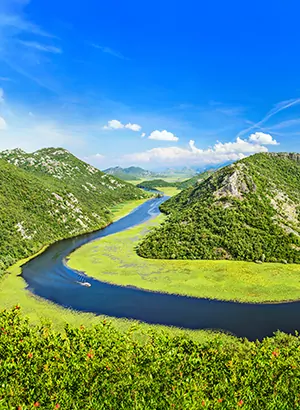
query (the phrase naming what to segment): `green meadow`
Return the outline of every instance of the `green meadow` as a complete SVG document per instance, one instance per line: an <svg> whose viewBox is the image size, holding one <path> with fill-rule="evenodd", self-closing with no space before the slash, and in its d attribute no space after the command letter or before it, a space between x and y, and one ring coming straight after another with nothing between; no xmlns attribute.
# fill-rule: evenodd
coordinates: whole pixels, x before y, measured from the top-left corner
<svg viewBox="0 0 300 410"><path fill-rule="evenodd" d="M275 302L295 300L300 299L300 265L292 264L287 265L271 263L260 264L236 261L186 260L154 260L141 258L135 253L135 248L140 239L146 235L148 231L158 225L165 217L162 215L145 223L130 229L85 245L71 254L68 264L71 268L83 271L88 275L103 281L125 286L134 286L148 290L222 300L230 300L246 302Z"/></svg>
<svg viewBox="0 0 300 410"><path fill-rule="evenodd" d="M1 296L0 303L0 311L6 309L10 309L16 305L21 306L23 315L29 318L32 325L51 322L55 330L64 333L65 324L76 327L83 325L89 328L102 323L104 319L108 320L116 329L123 333L127 331L134 326L139 338L144 339L144 333L155 329L164 331L171 336L186 336L196 341L204 343L217 337L221 338L224 343L231 343L236 339L232 336L215 332L201 330L197 331L180 329L171 327L159 326L154 326L130 320L107 317L103 315L98 316L91 313L84 313L64 308L51 302L36 296L26 289L26 283L21 276L21 265L25 263L32 258L27 258L18 262L9 268L4 276L0 280L0 292ZM113 220L120 219L145 201L145 200L130 201L119 205L112 209L113 215ZM32 257L33 258L46 249L46 245L41 251Z"/></svg>

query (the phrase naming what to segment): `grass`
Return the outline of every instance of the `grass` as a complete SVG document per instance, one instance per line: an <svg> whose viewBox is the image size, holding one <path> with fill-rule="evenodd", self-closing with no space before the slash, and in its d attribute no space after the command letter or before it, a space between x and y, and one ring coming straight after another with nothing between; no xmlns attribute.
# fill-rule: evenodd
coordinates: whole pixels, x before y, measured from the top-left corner
<svg viewBox="0 0 300 410"><path fill-rule="evenodd" d="M134 209L148 200L150 198L145 198L147 199L142 199L133 201L129 201L116 205L113 209L112 207L111 211L113 215L112 220L115 221L125 216L129 213Z"/></svg>
<svg viewBox="0 0 300 410"><path fill-rule="evenodd" d="M160 187L156 188L156 189L163 192L166 196L171 196L169 197L176 195L180 193L180 189L179 191L176 187Z"/></svg>
<svg viewBox="0 0 300 410"><path fill-rule="evenodd" d="M152 178L153 179L158 179L156 178L162 179L167 182L169 183L176 182L182 182L192 177L192 175L178 174L178 175L166 177L162 177ZM146 180L150 180L152 179L142 178L144 179L132 180L125 181L134 185L140 184L142 182Z"/></svg>
<svg viewBox="0 0 300 410"><path fill-rule="evenodd" d="M160 326L154 326L130 320L94 315L96 314L79 312L69 309L67 309L34 295L26 289L26 283L21 276L21 265L32 258L28 258L20 261L8 269L6 274L0 279L0 310L9 309L19 304L22 308L22 313L30 319L30 323L34 325L39 325L43 322L51 321L55 330L62 332L66 324L77 327L83 325L90 328L94 325L101 324L105 318L112 322L115 328L123 332L127 332L133 325L138 327L138 333L143 337L144 332L153 329L160 329L166 331L169 335L176 336L181 336L186 335L193 340L204 343L217 337L221 337L224 343L230 343L237 338L229 335L225 335L203 330L196 331ZM113 209L114 216L114 220L121 218L143 202L145 200L138 200L125 203ZM46 247L39 252L43 251Z"/></svg>
<svg viewBox="0 0 300 410"><path fill-rule="evenodd" d="M143 224L120 233L110 236L83 246L70 255L69 267L83 271L88 275L103 281L125 286L130 285L149 290L206 298L247 302L276 302L300 299L300 265L269 264L265 263L261 265L247 262L225 261L213 261L155 260L139 258L134 249L137 243L146 233L151 228L158 225L165 217L162 215Z"/></svg>

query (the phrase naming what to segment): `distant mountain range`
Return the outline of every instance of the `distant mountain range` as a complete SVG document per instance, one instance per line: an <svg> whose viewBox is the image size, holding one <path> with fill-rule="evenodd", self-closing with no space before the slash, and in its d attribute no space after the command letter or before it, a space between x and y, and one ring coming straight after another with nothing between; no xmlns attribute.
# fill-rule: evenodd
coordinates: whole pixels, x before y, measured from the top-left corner
<svg viewBox="0 0 300 410"><path fill-rule="evenodd" d="M102 172L90 165L80 160L67 151L61 148L48 148L29 154L19 149L4 151L0 153L0 219L1 223L0 260L0 272L17 260L32 254L39 250L43 245L50 244L57 240L101 228L110 223L112 218L111 210L113 206L124 201L145 197L145 193L132 185Z"/></svg>
<svg viewBox="0 0 300 410"><path fill-rule="evenodd" d="M202 182L210 176L216 170L209 170L202 173L196 175L186 180L182 181L168 182L162 179L157 179L147 180L143 181L136 186L142 188L147 189L153 189L165 187L174 187L179 189L177 190L182 190L192 186L194 186L199 183Z"/></svg>
<svg viewBox="0 0 300 410"><path fill-rule="evenodd" d="M165 223L151 232L139 245L138 252L142 257L169 259L222 259L266 262L300 263L300 154L287 154L263 153L251 156L214 172L208 179L185 190L170 199L161 206L162 211L169 215Z"/></svg>
<svg viewBox="0 0 300 410"><path fill-rule="evenodd" d="M108 174L113 175L123 180L128 181L146 180L159 179L167 178L178 179L178 181L183 181L193 177L197 179L197 175L202 174L205 172L210 171L216 170L227 165L232 162L227 162L227 163L211 166L200 167L198 166L193 166L161 168L155 171L146 170L140 167L130 166L132 167L123 168L119 166L113 167L104 170L102 171Z"/></svg>
<svg viewBox="0 0 300 410"><path fill-rule="evenodd" d="M147 178L154 178L158 176L158 174L151 171L146 170L142 168L133 166L127 168L123 168L118 166L116 167L109 168L102 171L107 174L115 176L121 179L129 181L132 180L137 180Z"/></svg>
<svg viewBox="0 0 300 410"><path fill-rule="evenodd" d="M188 178L195 175L197 172L193 169L188 167L178 168L168 168L161 171L152 171L146 170L140 167L131 166L126 168L118 167L111 167L102 171L110 175L113 175L121 179L129 181L134 181L142 179L150 180L154 178L158 178L177 177L182 179L184 178Z"/></svg>

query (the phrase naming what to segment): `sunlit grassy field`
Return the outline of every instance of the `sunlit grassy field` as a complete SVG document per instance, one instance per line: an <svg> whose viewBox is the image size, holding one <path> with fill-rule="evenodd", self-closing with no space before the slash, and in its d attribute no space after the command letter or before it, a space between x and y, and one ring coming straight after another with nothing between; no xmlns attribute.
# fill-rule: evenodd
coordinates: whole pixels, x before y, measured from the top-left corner
<svg viewBox="0 0 300 410"><path fill-rule="evenodd" d="M69 267L83 271L88 275L101 280L125 286L130 285L149 290L207 298L251 302L266 302L295 300L300 299L300 265L266 264L259 265L254 263L231 261L205 261L195 260L191 261L181 260L152 260L140 258L135 251L135 247L140 239L152 228L157 225L163 220L164 216L161 215L155 219L123 232L107 237L83 246L72 254L69 261Z"/></svg>
<svg viewBox="0 0 300 410"><path fill-rule="evenodd" d="M90 327L102 323L104 319L110 321L114 327L122 332L127 332L133 325L136 330L137 337L143 339L145 333L152 329L162 330L173 336L181 336L185 335L194 340L203 343L217 338L225 343L232 343L236 338L230 335L210 331L202 330L195 331L157 325L155 326L137 322L132 320L122 319L89 313L84 313L65 308L43 299L35 296L26 289L26 283L20 276L21 270L20 266L23 261L10 268L8 273L0 280L0 311L4 309L10 309L17 305L21 306L22 313L30 319L30 323L34 325L51 322L55 330L62 332L67 324L77 327L81 326Z"/></svg>
<svg viewBox="0 0 300 410"><path fill-rule="evenodd" d="M64 308L51 302L35 296L26 289L26 283L21 276L21 265L27 261L23 260L8 269L8 273L3 276L0 280L0 310L9 309L17 305L21 306L22 311L25 316L29 317L31 324L38 325L42 322L46 322L51 321L55 330L62 332L66 324L78 327L81 325L88 327L102 323L105 316L101 315L98 316L91 313L83 313ZM204 330L194 331L162 326L154 326L125 319L119 319L111 317L106 317L118 330L125 332L133 326L137 329L137 335L143 338L144 333L151 329L162 330L173 336L179 336L186 335L192 339L204 343L217 337L222 339L223 343L230 343L236 339L232 336ZM121 204L113 209L114 216L114 220L121 218L138 206L142 204L145 200L140 200Z"/></svg>

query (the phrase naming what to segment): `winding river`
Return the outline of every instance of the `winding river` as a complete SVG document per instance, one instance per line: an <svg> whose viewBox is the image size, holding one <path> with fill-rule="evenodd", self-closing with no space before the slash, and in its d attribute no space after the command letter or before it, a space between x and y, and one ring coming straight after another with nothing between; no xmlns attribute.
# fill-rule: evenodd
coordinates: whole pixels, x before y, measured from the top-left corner
<svg viewBox="0 0 300 410"><path fill-rule="evenodd" d="M159 214L159 206L167 197L150 199L128 215L102 230L92 233L65 240L60 241L47 248L44 252L22 266L22 276L27 283L27 289L36 295L68 308L84 312L89 312L122 318L129 318L153 324L158 324L191 329L213 329L225 331L240 337L246 337L250 340L262 339L263 337L271 336L277 329L291 334L296 330L300 330L300 302L269 304L254 304L219 301L152 292L131 287L126 287L105 283L86 276L84 273L70 269L66 264L67 257L73 251L86 243L127 229L135 225L140 224ZM90 287L82 286L85 282L90 283Z"/></svg>

